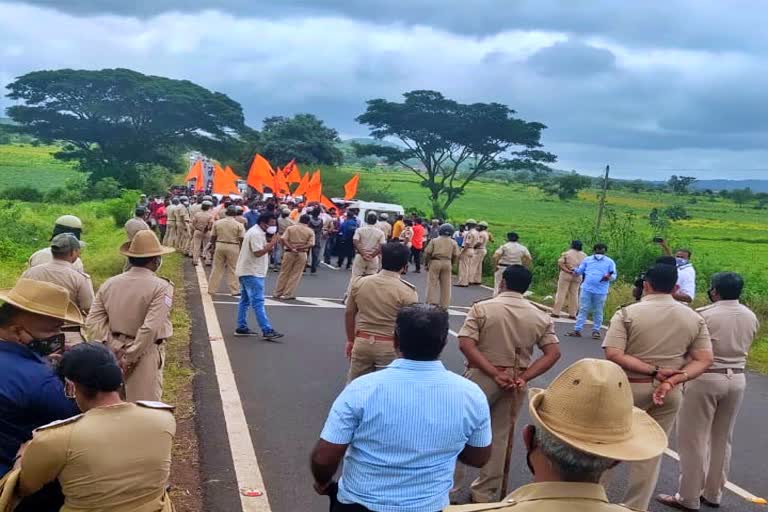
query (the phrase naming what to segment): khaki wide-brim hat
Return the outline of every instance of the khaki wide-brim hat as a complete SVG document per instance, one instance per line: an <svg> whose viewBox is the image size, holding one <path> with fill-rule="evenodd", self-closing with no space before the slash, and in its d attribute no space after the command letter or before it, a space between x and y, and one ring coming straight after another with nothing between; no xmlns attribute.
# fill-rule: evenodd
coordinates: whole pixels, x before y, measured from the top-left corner
<svg viewBox="0 0 768 512"><path fill-rule="evenodd" d="M124 243L120 248L120 253L128 257L145 258L167 255L174 252L175 249L162 246L154 232L150 230L140 230L134 236L132 241Z"/></svg>
<svg viewBox="0 0 768 512"><path fill-rule="evenodd" d="M587 453L619 461L641 461L651 459L661 454L667 446L668 440L664 431L649 414L633 406L633 395L625 372L616 364L606 360L584 359L573 364L554 379L548 389L530 389L529 394L529 411L536 424L570 446Z"/></svg>
<svg viewBox="0 0 768 512"><path fill-rule="evenodd" d="M28 312L62 320L69 323L83 324L83 318L79 309L70 299L68 291L63 287L52 283L22 278L16 282L14 288L0 290L0 301L4 302Z"/></svg>

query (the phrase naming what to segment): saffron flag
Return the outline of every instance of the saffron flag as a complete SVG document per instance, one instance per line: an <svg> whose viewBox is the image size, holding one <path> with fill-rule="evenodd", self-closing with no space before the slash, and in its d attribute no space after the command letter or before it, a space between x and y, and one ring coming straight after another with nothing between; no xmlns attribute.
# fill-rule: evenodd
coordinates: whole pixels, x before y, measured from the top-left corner
<svg viewBox="0 0 768 512"><path fill-rule="evenodd" d="M327 209L334 208L336 208L335 204L331 201L324 195L322 195L321 198L320 202L322 206L323 206Z"/></svg>
<svg viewBox="0 0 768 512"><path fill-rule="evenodd" d="M353 199L356 195L359 181L359 174L357 174L347 182L344 186L345 194L344 199L349 200Z"/></svg>
<svg viewBox="0 0 768 512"><path fill-rule="evenodd" d="M264 187L266 186L271 188L274 184L273 179L274 172L271 166L267 160L259 154L256 154L253 160L247 179L247 184L259 192L264 194Z"/></svg>
<svg viewBox="0 0 768 512"><path fill-rule="evenodd" d="M309 173L305 173L301 178L298 186L293 193L294 196L302 196L306 195L306 193L309 187L310 178Z"/></svg>
<svg viewBox="0 0 768 512"><path fill-rule="evenodd" d="M218 163L214 163L214 168L212 192L215 194L227 195L232 194L238 194L239 190L236 183L237 177L230 169L229 173L223 169L221 167Z"/></svg>
<svg viewBox="0 0 768 512"><path fill-rule="evenodd" d="M311 178L306 195L306 200L310 202L319 202L322 197L322 190L321 175L319 170L316 170Z"/></svg>
<svg viewBox="0 0 768 512"><path fill-rule="evenodd" d="M286 193L290 193L290 189L286 180L285 175L281 172L276 172L274 178L274 182L273 193L277 196L283 197Z"/></svg>
<svg viewBox="0 0 768 512"><path fill-rule="evenodd" d="M292 160L284 169L286 176L286 180L288 184L297 183L301 183L301 175L299 169L294 160Z"/></svg>
<svg viewBox="0 0 768 512"><path fill-rule="evenodd" d="M186 182L191 182L189 181L195 180L195 191L201 191L204 189L203 166L202 160L197 159L191 167L185 179Z"/></svg>

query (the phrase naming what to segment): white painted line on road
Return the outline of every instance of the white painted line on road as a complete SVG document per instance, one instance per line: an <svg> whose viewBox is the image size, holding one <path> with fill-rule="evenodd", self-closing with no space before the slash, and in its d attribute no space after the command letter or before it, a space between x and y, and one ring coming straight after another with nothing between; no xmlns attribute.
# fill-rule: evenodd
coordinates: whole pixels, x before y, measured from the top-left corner
<svg viewBox="0 0 768 512"><path fill-rule="evenodd" d="M228 439L234 466L238 489L247 488L254 488L265 493L260 497L246 497L239 493L242 512L272 512L250 433L227 350L212 298L208 293L208 283L204 269L197 265L196 270L203 308L223 410Z"/></svg>
<svg viewBox="0 0 768 512"><path fill-rule="evenodd" d="M330 269L338 271L340 268L324 262L320 262L321 264Z"/></svg>

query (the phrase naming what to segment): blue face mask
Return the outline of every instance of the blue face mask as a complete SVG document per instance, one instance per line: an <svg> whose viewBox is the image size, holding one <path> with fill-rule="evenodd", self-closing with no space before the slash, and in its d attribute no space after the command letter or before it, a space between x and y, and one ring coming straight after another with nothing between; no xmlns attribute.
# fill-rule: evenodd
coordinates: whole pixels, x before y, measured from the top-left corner
<svg viewBox="0 0 768 512"><path fill-rule="evenodd" d="M689 263L689 260L684 258L677 257L676 260L678 268L686 265Z"/></svg>

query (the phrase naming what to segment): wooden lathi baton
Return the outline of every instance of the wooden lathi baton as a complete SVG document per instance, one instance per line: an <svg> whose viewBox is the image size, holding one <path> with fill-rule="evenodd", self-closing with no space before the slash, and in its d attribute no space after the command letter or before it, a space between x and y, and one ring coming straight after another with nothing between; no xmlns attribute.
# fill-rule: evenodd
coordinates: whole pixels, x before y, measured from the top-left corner
<svg viewBox="0 0 768 512"><path fill-rule="evenodd" d="M508 495L508 482L511 464L511 456L514 443L514 435L517 411L516 400L512 400L510 408L510 423L506 446L503 472L501 490L501 501ZM518 377L518 364L520 349L516 347L513 374L513 379L516 381ZM512 392L517 393L517 388Z"/></svg>

